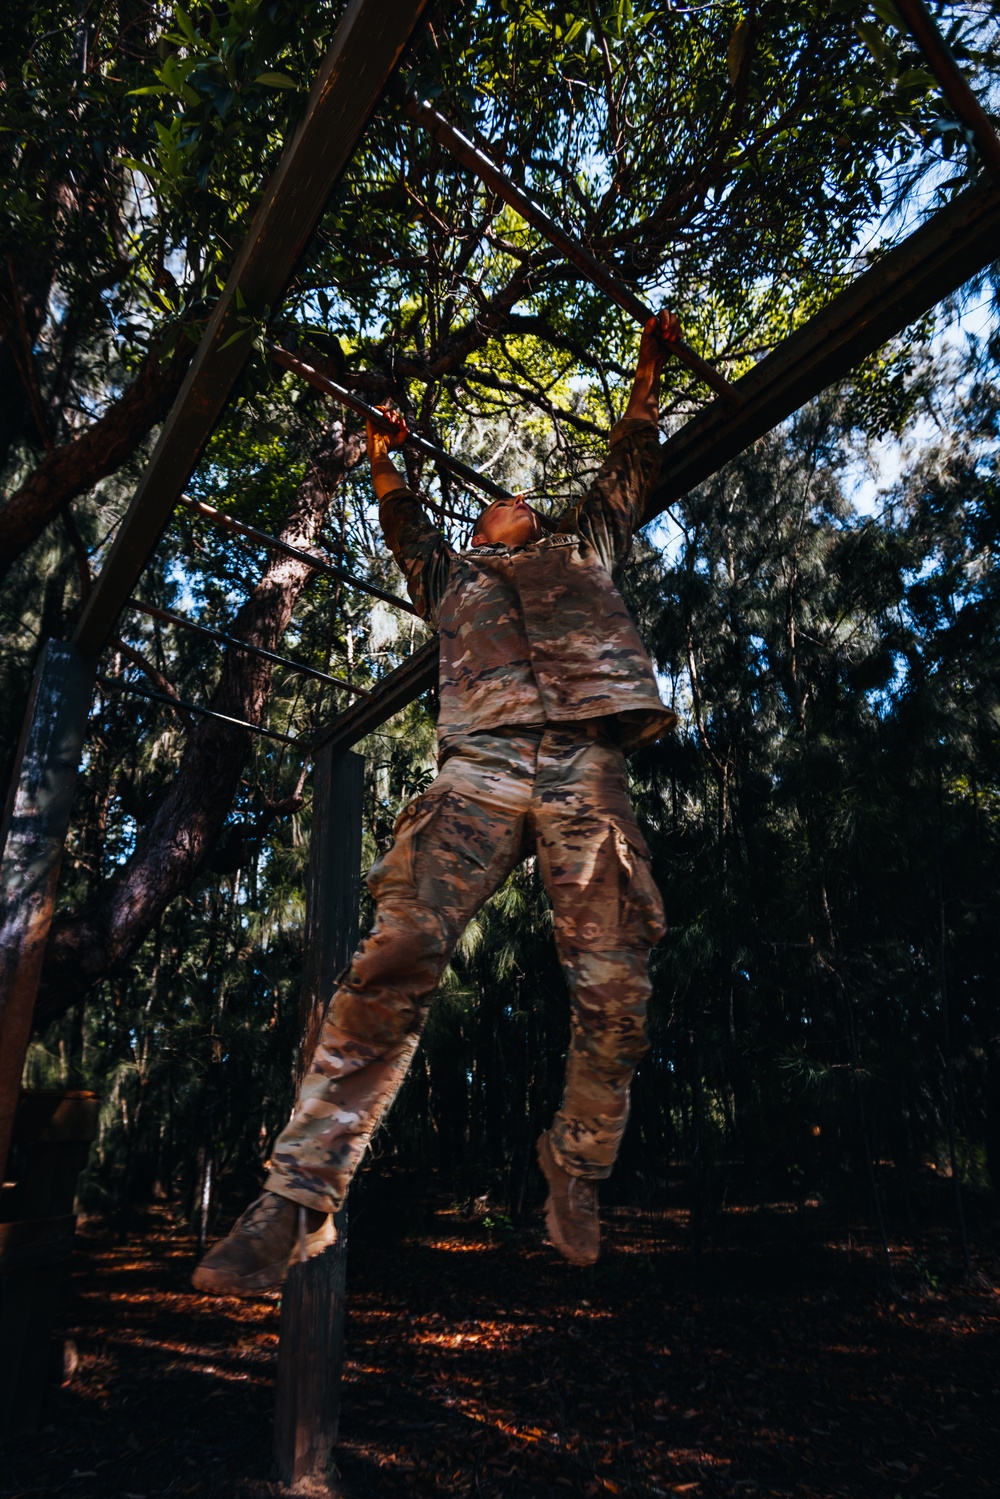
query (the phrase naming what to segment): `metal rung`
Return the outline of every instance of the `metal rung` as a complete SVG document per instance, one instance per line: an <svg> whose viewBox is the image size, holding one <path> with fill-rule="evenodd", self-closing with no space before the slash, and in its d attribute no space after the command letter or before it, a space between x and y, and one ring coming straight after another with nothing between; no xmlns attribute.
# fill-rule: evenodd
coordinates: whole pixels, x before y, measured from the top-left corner
<svg viewBox="0 0 1000 1499"><path fill-rule="evenodd" d="M298 673L304 674L362 697L367 696L369 692L345 680L303 663L291 659L168 611L139 600L131 599L128 607L160 620L208 637L224 645L246 651Z"/></svg>

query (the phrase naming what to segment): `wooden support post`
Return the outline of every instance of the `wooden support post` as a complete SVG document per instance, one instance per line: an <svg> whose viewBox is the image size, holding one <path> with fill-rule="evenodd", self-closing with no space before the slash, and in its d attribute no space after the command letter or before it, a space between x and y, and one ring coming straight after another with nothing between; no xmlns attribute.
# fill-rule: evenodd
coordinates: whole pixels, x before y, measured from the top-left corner
<svg viewBox="0 0 1000 1499"><path fill-rule="evenodd" d="M25 1055L30 1037L35 997L55 901L55 894L95 676L95 663L73 646L49 640L37 664L4 816L0 876L0 1177L6 1162Z"/></svg>
<svg viewBox="0 0 1000 1499"><path fill-rule="evenodd" d="M286 1483L325 1478L338 1432L345 1313L347 1205L336 1215L337 1240L329 1250L290 1270L282 1295L275 1417L274 1455L279 1477ZM299 1075L308 1066L338 976L356 947L360 891L364 757L323 747L317 753L314 772L314 802L307 889L307 904L302 996L303 1028Z"/></svg>

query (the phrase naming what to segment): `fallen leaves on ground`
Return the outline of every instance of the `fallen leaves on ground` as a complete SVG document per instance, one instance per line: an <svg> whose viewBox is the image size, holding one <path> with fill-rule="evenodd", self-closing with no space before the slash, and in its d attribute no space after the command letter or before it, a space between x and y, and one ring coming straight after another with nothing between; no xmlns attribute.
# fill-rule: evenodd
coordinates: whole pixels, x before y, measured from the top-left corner
<svg viewBox="0 0 1000 1499"><path fill-rule="evenodd" d="M985 1260L971 1285L962 1280L937 1239L941 1270L926 1284L930 1246L895 1245L896 1281L887 1294L870 1253L798 1215L732 1214L696 1267L690 1257L683 1214L613 1210L605 1215L607 1250L598 1266L583 1272L564 1265L533 1228L500 1234L439 1205L428 1233L394 1241L352 1232L341 1437L336 1456L344 1498L462 1495L475 1499L690 1495L694 1499L910 1499L967 1499L996 1492L998 1461L995 1414L1000 1386L1000 1302ZM271 1481L270 1433L279 1300L212 1300L189 1289L193 1240L158 1209L142 1233L121 1244L94 1228L83 1232L62 1327L80 1356L69 1384L52 1394L43 1433L11 1444L0 1456L0 1496L65 1495L69 1499L154 1499L154 1495L228 1499L286 1492Z"/></svg>

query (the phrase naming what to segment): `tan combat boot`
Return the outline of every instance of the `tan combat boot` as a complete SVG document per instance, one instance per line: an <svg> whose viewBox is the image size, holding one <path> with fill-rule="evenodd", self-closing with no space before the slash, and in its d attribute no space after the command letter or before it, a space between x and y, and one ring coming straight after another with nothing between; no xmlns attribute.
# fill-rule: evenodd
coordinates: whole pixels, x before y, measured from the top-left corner
<svg viewBox="0 0 1000 1499"><path fill-rule="evenodd" d="M226 1237L213 1246L194 1271L191 1284L199 1291L217 1295L252 1295L280 1287L284 1280L290 1263L309 1258L331 1245L336 1238L332 1216L306 1207L270 1191L265 1191L241 1216Z"/></svg>
<svg viewBox="0 0 1000 1499"><path fill-rule="evenodd" d="M545 1132L538 1139L536 1148L538 1160L549 1187L549 1194L545 1206L546 1224L551 1242L570 1263L581 1266L593 1264L599 1258L600 1240L596 1182L570 1175L557 1163L551 1147L549 1132Z"/></svg>

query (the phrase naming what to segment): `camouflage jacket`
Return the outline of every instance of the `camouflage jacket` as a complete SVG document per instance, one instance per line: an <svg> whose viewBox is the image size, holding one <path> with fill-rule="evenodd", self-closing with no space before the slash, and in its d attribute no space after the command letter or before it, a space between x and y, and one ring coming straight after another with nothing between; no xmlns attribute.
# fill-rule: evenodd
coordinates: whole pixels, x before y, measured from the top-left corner
<svg viewBox="0 0 1000 1499"><path fill-rule="evenodd" d="M442 748L456 735L513 725L608 718L611 732L625 751L655 739L674 724L676 716L661 703L650 661L613 579L625 560L659 466L658 430L654 423L626 418L612 430L607 458L583 497L565 511L551 533L523 547L484 546L456 552L426 516L418 499L405 487L383 496L379 513L386 540L405 577L416 611L440 630L440 709L438 730Z"/></svg>

